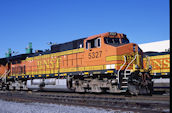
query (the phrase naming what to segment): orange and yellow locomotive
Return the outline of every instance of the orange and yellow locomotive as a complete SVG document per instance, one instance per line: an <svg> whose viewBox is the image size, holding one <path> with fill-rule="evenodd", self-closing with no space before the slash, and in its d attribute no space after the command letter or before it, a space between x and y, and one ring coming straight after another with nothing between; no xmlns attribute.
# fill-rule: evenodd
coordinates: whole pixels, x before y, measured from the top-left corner
<svg viewBox="0 0 172 113"><path fill-rule="evenodd" d="M66 91L66 90L78 92L108 92L113 93L126 92L128 91L133 94L150 94L152 91L152 84L151 77L149 73L151 68L152 67L148 66L147 70L143 69L143 53L136 43L130 43L125 34L122 34L114 32L108 32L84 38L61 44L56 44L51 46L51 50L45 52L39 51L35 53L23 54L0 59L0 69L1 79L4 84L4 79L6 84L1 86L1 88L9 89L38 90L52 90L56 91L59 90Z"/></svg>

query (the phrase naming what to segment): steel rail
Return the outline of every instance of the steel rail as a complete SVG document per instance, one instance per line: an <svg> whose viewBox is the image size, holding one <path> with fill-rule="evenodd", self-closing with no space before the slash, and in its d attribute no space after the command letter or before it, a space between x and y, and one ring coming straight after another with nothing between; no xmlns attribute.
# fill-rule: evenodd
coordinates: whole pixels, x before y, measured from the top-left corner
<svg viewBox="0 0 172 113"><path fill-rule="evenodd" d="M43 92L39 93L35 92L18 92L7 91L3 92L0 92L0 99L11 101L27 102L31 102L50 103L59 104L78 105L86 106L99 107L115 109L122 109L135 111L154 112L158 113L159 112L165 112L165 109L168 113L169 107L169 96L164 96L160 95L154 96L142 96L132 97L128 97L117 95L109 95L84 94L78 94L70 93L72 94L64 93L59 93L61 94L55 93L51 93Z"/></svg>

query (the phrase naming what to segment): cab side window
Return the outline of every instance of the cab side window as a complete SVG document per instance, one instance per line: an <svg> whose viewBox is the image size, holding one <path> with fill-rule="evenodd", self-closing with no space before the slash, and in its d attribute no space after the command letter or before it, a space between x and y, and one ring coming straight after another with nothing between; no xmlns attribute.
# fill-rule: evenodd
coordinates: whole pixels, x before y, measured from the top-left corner
<svg viewBox="0 0 172 113"><path fill-rule="evenodd" d="M101 46L101 39L99 38L94 38L96 39L88 40L86 42L86 49L97 48Z"/></svg>

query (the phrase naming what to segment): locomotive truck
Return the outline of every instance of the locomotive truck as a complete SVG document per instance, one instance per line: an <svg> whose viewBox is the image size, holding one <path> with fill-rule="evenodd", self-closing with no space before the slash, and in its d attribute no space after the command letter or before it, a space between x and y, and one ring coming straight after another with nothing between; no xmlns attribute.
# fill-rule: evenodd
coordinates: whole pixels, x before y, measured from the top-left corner
<svg viewBox="0 0 172 113"><path fill-rule="evenodd" d="M9 55L8 57L0 59L0 74L1 76L0 89L7 90L35 90L58 91L63 91L86 92L94 92L99 93L103 92L114 93L128 92L135 95L140 94L151 94L153 84L152 80L152 76L150 74L151 68L150 64L143 68L143 53L136 43L130 43L126 35L121 33L109 32L100 34L60 44L55 44L51 46L51 50L47 51L38 51L32 54L32 48L28 49L31 51L25 54L21 54L13 56Z"/></svg>

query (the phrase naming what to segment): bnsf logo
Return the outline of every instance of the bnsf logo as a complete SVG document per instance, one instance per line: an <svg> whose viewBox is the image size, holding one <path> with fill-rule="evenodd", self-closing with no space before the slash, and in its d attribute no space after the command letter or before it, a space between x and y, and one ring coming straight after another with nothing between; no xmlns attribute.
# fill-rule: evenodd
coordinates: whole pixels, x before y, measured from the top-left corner
<svg viewBox="0 0 172 113"><path fill-rule="evenodd" d="M151 59L150 61L150 65L151 63L152 67L154 70L159 69L169 69L170 67L170 59L168 58L164 58L166 59Z"/></svg>

